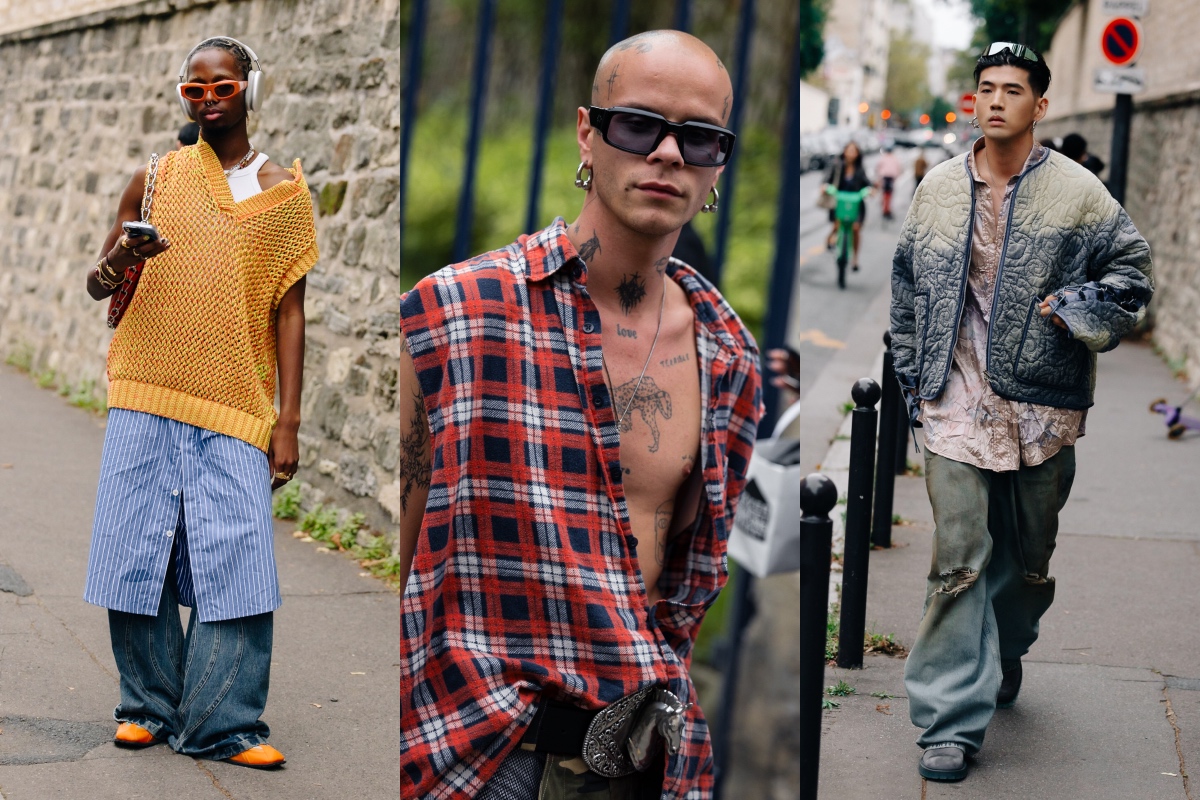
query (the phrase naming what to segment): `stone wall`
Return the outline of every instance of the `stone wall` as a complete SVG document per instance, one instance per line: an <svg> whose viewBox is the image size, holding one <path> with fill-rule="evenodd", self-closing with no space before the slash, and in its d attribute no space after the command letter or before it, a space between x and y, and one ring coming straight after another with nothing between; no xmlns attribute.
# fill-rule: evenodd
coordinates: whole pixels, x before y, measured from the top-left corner
<svg viewBox="0 0 1200 800"><path fill-rule="evenodd" d="M1197 132L1200 128L1200 90L1135 104L1131 132L1125 208L1151 247L1155 272L1156 292L1150 308L1154 340L1173 367L1185 370L1193 387L1200 385L1200 261L1195 257L1200 248L1200 156L1197 152ZM1106 110L1055 119L1039 125L1038 135L1061 136L1075 131L1089 142L1089 150L1109 163L1112 135L1112 110Z"/></svg>
<svg viewBox="0 0 1200 800"><path fill-rule="evenodd" d="M395 413L398 311L399 0L148 0L113 7L0 36L0 190L0 358L26 362L35 374L48 374L77 391L104 397L104 358L110 338L103 307L86 296L85 277L113 220L120 191L151 152L169 150L184 119L173 96L178 66L194 43L222 32L246 41L262 59L267 89L265 104L251 122L251 141L280 164L300 158L317 207L320 261L309 277L300 479L314 486L318 497L366 514L370 525L394 535L399 512L398 417Z"/></svg>

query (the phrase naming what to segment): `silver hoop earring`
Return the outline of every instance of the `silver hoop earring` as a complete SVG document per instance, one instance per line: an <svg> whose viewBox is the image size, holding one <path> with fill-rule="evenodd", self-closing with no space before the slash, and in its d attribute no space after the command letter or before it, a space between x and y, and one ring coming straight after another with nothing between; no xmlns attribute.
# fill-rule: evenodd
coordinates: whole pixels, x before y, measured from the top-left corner
<svg viewBox="0 0 1200 800"><path fill-rule="evenodd" d="M582 162L578 166L575 178L575 186L586 191L590 189L592 178L592 174L591 167ZM586 169L588 173L587 179L583 178L583 173Z"/></svg>
<svg viewBox="0 0 1200 800"><path fill-rule="evenodd" d="M977 115L970 120L970 126L977 129L980 127L978 122Z"/></svg>
<svg viewBox="0 0 1200 800"><path fill-rule="evenodd" d="M1037 120L1034 120L1032 126L1031 130L1035 132L1037 124Z"/></svg>
<svg viewBox="0 0 1200 800"><path fill-rule="evenodd" d="M702 206L701 211L703 213L715 213L719 207L719 195L716 186L714 185L711 190L712 198L711 202L707 202Z"/></svg>

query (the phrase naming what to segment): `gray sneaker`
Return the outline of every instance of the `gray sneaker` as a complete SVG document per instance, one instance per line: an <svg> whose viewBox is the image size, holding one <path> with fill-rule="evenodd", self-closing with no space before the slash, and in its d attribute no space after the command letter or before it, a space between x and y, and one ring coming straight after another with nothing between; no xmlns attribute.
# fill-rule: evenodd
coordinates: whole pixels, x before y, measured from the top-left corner
<svg viewBox="0 0 1200 800"><path fill-rule="evenodd" d="M925 778L938 781L959 781L965 778L967 774L964 749L961 745L948 743L928 747L924 751L919 763L919 774Z"/></svg>

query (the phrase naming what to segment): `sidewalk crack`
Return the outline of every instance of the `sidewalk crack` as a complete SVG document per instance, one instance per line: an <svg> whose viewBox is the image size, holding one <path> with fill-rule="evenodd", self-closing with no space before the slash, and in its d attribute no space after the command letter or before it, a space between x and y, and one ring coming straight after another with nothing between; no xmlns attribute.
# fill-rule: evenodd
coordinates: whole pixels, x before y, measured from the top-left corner
<svg viewBox="0 0 1200 800"><path fill-rule="evenodd" d="M199 759L194 759L194 762L200 771L204 773L211 781L216 789L228 800L236 800L232 794L220 784L218 779L214 773Z"/></svg>
<svg viewBox="0 0 1200 800"><path fill-rule="evenodd" d="M1190 778L1187 771L1181 743L1181 733L1167 690L1165 682L1162 691L1167 719L1173 729L1179 766L1179 770L1187 800L1195 800L1191 791Z"/></svg>

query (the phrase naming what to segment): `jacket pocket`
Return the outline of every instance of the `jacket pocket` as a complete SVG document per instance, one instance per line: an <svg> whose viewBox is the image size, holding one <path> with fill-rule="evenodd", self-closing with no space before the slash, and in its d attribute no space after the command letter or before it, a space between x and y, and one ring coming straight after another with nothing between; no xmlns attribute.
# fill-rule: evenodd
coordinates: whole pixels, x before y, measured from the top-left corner
<svg viewBox="0 0 1200 800"><path fill-rule="evenodd" d="M1022 383L1056 389L1077 389L1087 385L1090 367L1089 351L1084 345L1070 338L1065 330L1058 327L1048 318L1042 318L1039 312L1040 298L1033 298L1030 303L1026 319L1014 359L1014 376Z"/></svg>

